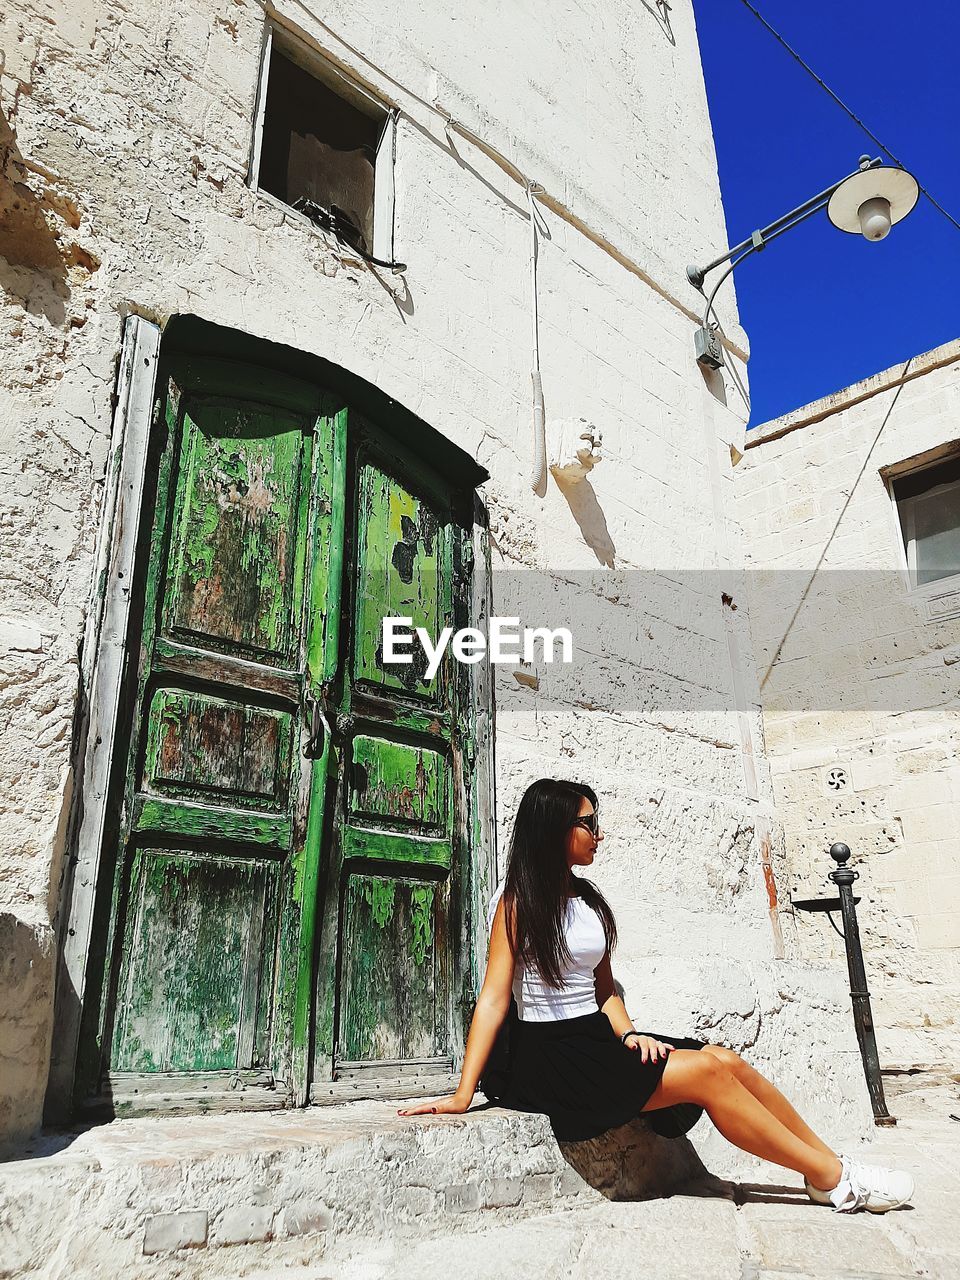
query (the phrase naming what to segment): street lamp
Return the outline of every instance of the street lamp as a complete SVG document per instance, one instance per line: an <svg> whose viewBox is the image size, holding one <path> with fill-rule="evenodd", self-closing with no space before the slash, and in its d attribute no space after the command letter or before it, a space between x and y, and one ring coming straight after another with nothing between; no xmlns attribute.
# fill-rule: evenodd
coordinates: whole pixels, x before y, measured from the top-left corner
<svg viewBox="0 0 960 1280"><path fill-rule="evenodd" d="M700 326L695 335L696 360L703 366L714 369L722 367L723 359L716 323L710 326L710 316L717 291L725 279L744 258L763 249L772 240L825 208L832 224L844 232L863 235L868 240L884 239L891 227L909 214L919 198L919 184L911 174L897 166L884 166L880 157L872 159L865 155L860 158L858 169L751 236L702 267L691 265L686 268L687 279L702 293L706 275L724 262L730 263L714 285L707 299Z"/></svg>

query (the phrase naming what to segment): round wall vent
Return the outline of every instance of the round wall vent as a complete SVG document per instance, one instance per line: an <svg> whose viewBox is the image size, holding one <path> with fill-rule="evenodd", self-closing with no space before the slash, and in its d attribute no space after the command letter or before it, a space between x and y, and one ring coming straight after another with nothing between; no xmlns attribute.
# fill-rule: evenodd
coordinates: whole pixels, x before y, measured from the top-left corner
<svg viewBox="0 0 960 1280"><path fill-rule="evenodd" d="M851 785L849 771L845 766L835 765L826 769L823 775L824 790L829 794L837 794L849 790Z"/></svg>

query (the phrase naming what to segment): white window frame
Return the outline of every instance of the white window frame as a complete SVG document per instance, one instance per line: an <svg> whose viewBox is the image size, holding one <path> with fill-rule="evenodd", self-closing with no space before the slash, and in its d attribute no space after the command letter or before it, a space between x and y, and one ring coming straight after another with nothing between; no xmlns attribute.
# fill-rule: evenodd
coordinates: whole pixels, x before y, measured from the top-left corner
<svg viewBox="0 0 960 1280"><path fill-rule="evenodd" d="M960 457L960 441L945 447L941 446L917 458L883 469L882 474L887 487L893 526L896 536L905 588L908 594L916 599L927 621L937 622L960 618L960 572L925 583L918 583L916 575L916 540L913 535L914 523L913 498L897 500L895 483L919 472L928 471L941 464Z"/></svg>
<svg viewBox="0 0 960 1280"><path fill-rule="evenodd" d="M349 101L353 98L363 99L385 115L374 164L374 196L372 256L385 263L394 263L395 169L398 108L351 78L304 40L278 24L267 21L263 38L248 170L247 184L259 197L316 232L316 226L307 216L259 186L262 143L271 56L275 41L279 50L313 76Z"/></svg>

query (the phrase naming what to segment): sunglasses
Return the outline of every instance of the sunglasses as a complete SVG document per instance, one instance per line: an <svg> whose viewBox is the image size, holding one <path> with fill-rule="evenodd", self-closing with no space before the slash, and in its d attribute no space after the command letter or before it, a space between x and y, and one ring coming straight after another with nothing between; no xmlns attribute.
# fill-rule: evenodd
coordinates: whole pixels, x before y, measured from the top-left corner
<svg viewBox="0 0 960 1280"><path fill-rule="evenodd" d="M575 819L573 825L578 825L582 826L594 836L598 834L600 827L598 814L595 812Z"/></svg>

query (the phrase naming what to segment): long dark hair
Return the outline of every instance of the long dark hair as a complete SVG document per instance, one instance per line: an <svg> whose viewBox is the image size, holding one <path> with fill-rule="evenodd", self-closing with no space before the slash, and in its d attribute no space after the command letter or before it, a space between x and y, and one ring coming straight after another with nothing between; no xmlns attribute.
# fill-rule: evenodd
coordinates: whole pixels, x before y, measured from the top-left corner
<svg viewBox="0 0 960 1280"><path fill-rule="evenodd" d="M566 838L577 817L583 798L588 798L597 810L597 795L589 786L577 782L545 778L529 785L518 806L510 845L503 897L509 930L512 917L510 936L516 958L537 968L545 984L556 989L563 986L562 968L572 960L565 938L566 891L570 875L565 853ZM584 900L600 916L608 950L612 952L618 939L613 911L597 887L580 875L574 879Z"/></svg>

